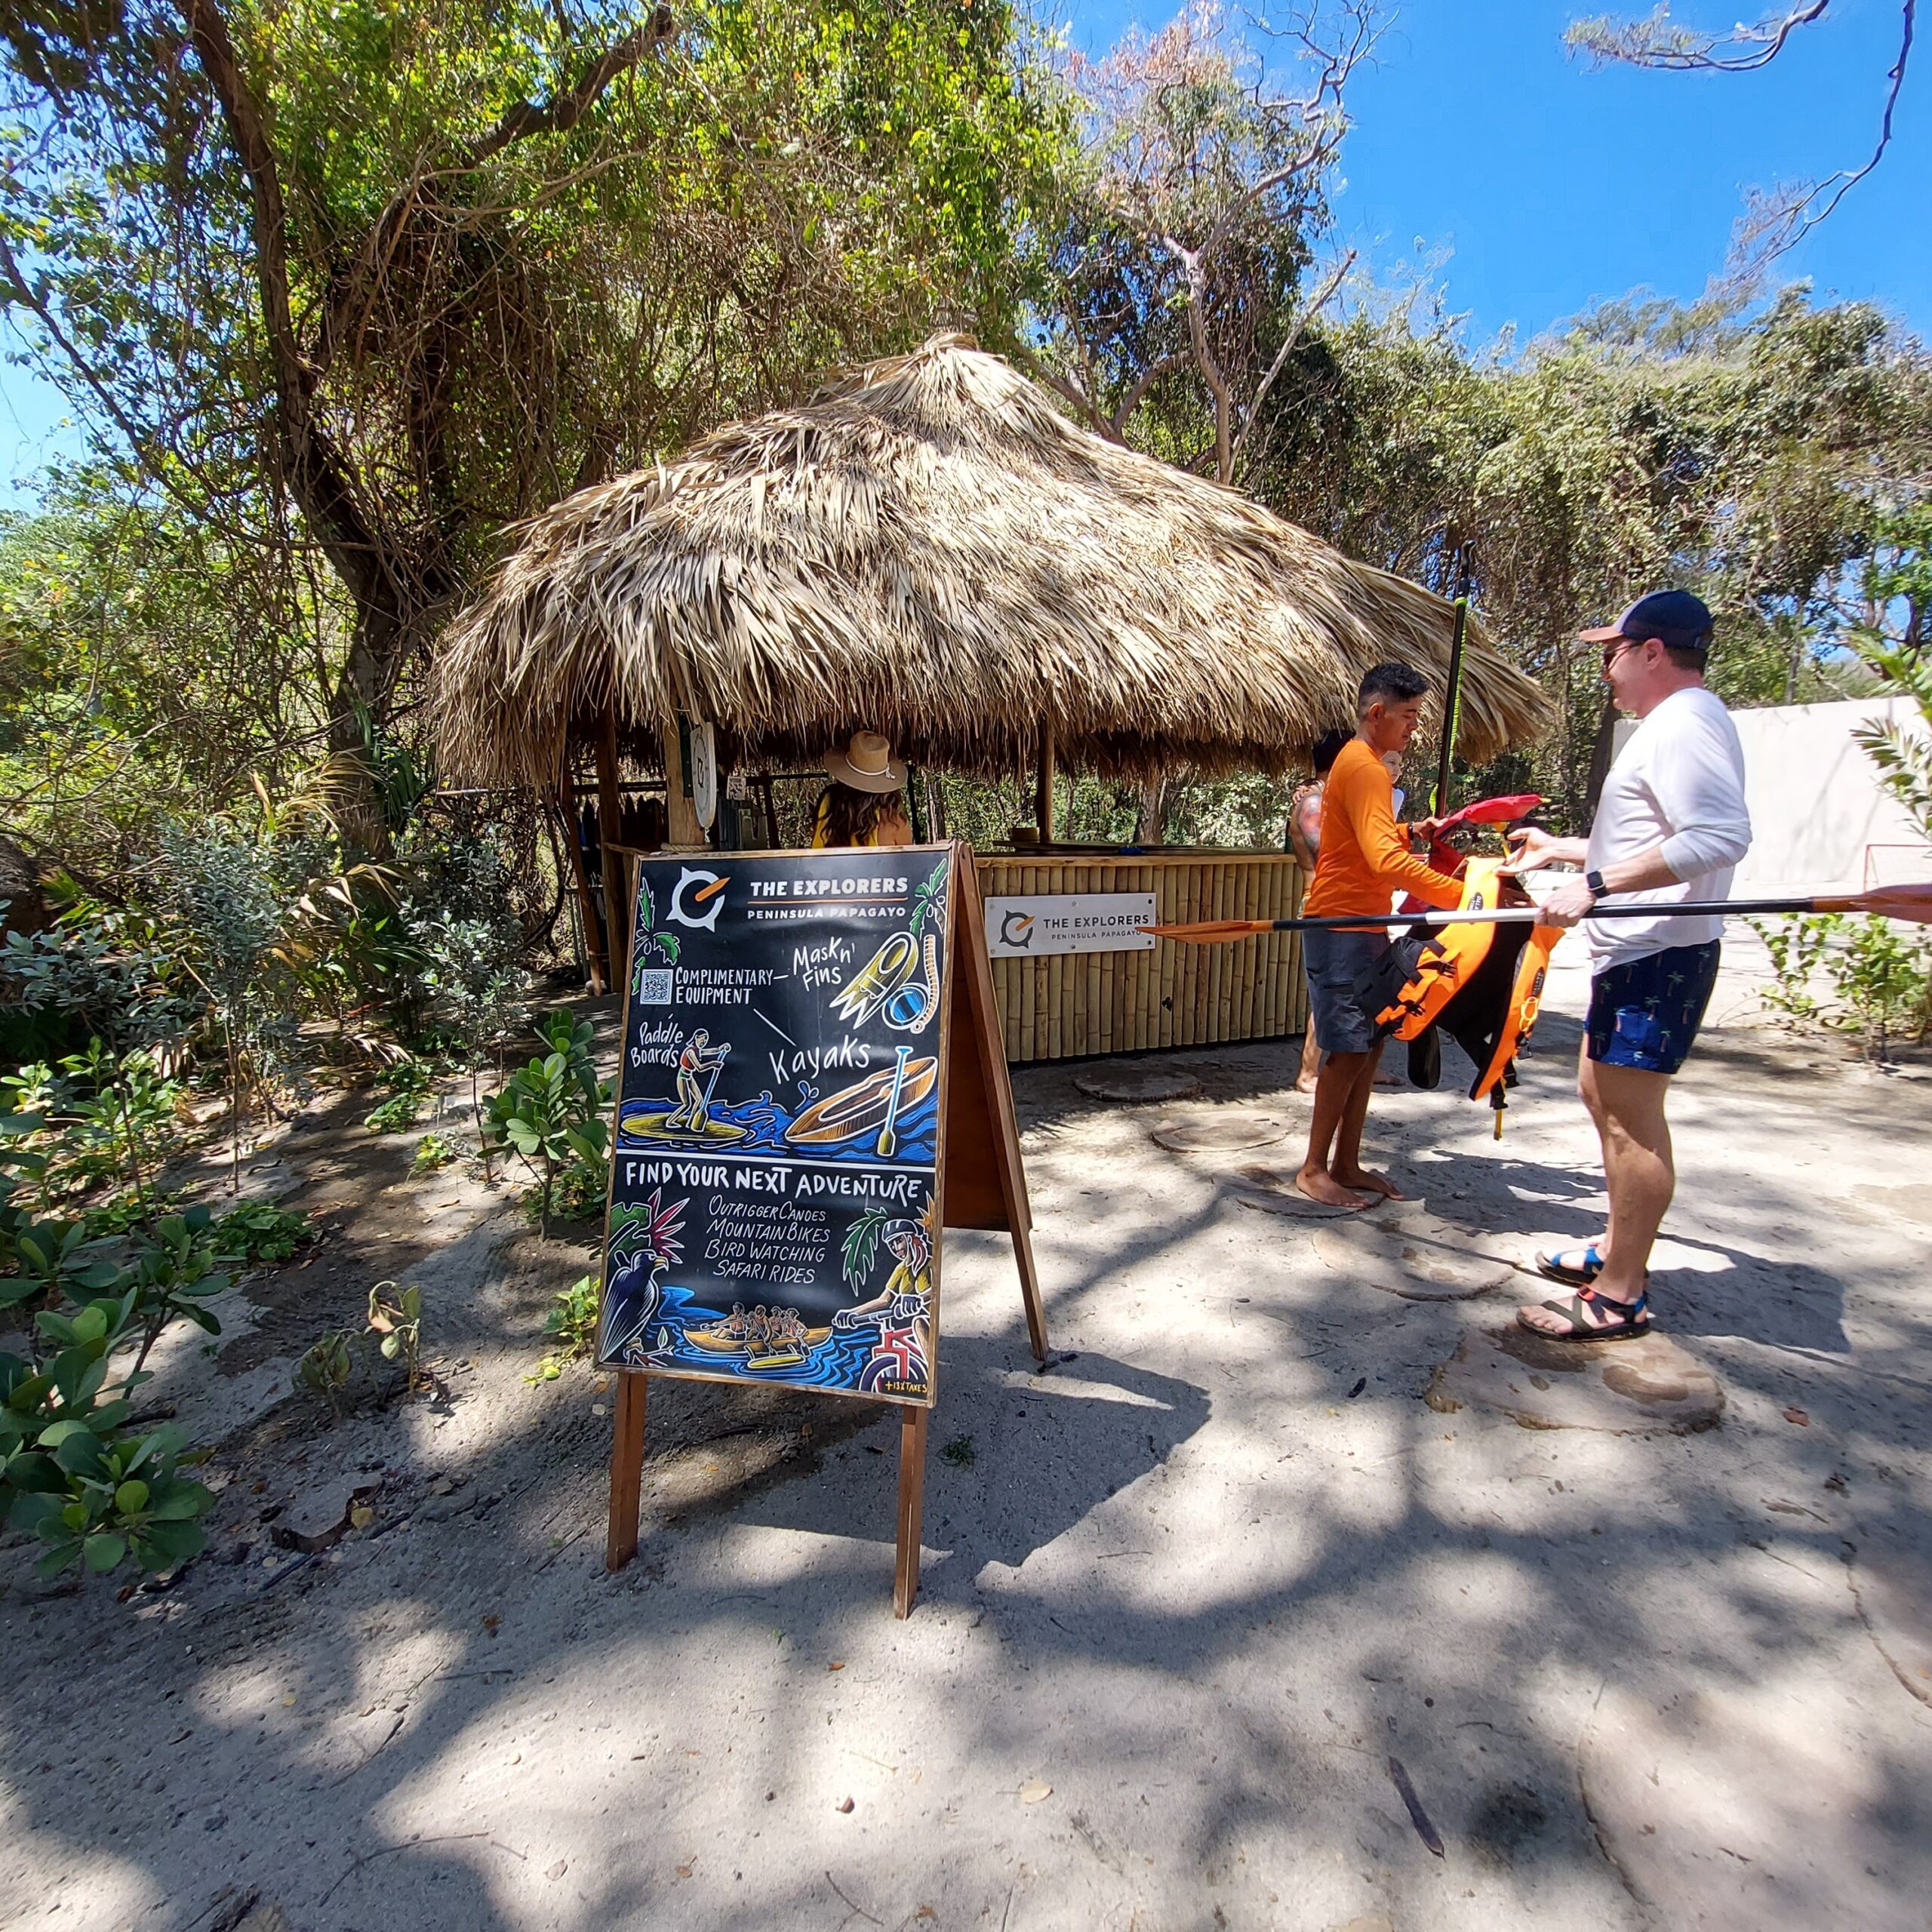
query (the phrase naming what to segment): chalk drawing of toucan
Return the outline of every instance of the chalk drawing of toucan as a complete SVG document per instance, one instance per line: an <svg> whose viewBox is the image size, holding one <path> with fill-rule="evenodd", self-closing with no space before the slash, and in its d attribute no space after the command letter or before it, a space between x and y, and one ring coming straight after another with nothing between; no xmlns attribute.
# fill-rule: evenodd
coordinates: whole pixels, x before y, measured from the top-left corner
<svg viewBox="0 0 1932 1932"><path fill-rule="evenodd" d="M655 1189L643 1206L641 1219L623 1229L613 1243L610 1257L615 1267L609 1278L605 1319L605 1344L600 1352L604 1358L638 1363L650 1357L649 1332L662 1307L661 1277L682 1255L677 1237L681 1232L685 1199L661 1206L661 1189ZM657 1351L661 1352L669 1344L669 1331L660 1328Z"/></svg>

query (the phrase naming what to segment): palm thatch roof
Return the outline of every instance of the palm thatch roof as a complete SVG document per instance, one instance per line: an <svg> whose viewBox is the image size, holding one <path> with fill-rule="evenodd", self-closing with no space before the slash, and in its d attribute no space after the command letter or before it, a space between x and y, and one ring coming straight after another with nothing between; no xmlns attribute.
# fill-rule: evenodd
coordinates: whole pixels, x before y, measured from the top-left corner
<svg viewBox="0 0 1932 1932"><path fill-rule="evenodd" d="M611 704L627 750L655 767L663 727L680 712L713 722L733 762L814 760L856 728L881 730L915 761L989 775L1024 768L1048 728L1063 764L1106 774L1284 769L1327 728L1349 721L1361 672L1392 657L1442 681L1451 648L1452 606L1412 583L1357 562L1235 493L1106 441L1069 421L1043 389L960 336L937 336L915 352L842 374L801 405L719 429L675 461L581 491L524 525L484 595L450 625L438 657L438 700L445 771L473 782L553 782L571 740L589 735ZM1539 693L1471 623L1458 750L1478 761L1539 735L1548 721Z"/></svg>

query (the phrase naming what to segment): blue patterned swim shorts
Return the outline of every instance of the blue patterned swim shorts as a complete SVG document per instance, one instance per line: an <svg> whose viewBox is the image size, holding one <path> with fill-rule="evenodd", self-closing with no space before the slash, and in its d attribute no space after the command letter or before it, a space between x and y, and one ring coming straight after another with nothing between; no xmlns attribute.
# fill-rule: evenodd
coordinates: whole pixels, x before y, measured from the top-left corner
<svg viewBox="0 0 1932 1932"><path fill-rule="evenodd" d="M1586 1026L1586 1051L1591 1061L1669 1075L1678 1070L1691 1048L1714 987L1720 959L1720 942L1714 940L1699 945L1672 948L1610 967L1593 977Z"/></svg>

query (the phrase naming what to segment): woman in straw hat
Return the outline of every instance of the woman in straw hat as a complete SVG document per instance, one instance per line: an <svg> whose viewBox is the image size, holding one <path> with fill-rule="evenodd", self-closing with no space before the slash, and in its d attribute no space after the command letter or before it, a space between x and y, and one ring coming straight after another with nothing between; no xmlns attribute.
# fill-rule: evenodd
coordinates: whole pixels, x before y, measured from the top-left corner
<svg viewBox="0 0 1932 1932"><path fill-rule="evenodd" d="M829 754L826 767L830 781L817 801L811 844L814 848L900 846L912 843L912 831L901 795L906 778L906 764L892 756L890 740L876 732L855 732L846 746Z"/></svg>

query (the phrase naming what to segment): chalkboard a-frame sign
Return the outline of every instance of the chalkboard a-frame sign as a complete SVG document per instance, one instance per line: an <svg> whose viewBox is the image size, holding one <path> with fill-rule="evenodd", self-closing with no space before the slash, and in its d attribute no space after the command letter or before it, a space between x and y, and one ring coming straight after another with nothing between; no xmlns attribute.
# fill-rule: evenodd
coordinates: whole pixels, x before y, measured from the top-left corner
<svg viewBox="0 0 1932 1932"><path fill-rule="evenodd" d="M801 1387L903 1407L895 1609L904 1617L915 1592L927 1418L937 1395L942 1233L947 1226L1004 1229L1013 1235L1033 1353L1044 1364L1048 1347L1030 1247L1029 1215L971 854L958 844L778 854L696 854L639 860L615 1121L598 1361L619 1374L607 1567L621 1568L637 1548L647 1377Z"/></svg>

